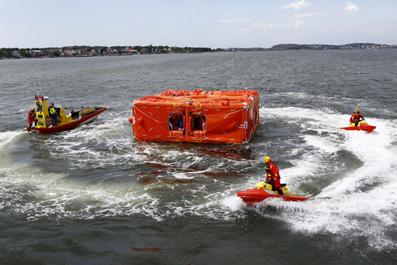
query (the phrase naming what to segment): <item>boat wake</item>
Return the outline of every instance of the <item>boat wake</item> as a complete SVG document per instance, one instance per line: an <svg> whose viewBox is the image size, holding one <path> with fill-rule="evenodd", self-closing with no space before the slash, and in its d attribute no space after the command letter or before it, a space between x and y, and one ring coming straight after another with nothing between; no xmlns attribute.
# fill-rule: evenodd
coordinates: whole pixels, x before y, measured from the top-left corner
<svg viewBox="0 0 397 265"><path fill-rule="evenodd" d="M268 119L277 118L290 119L289 122L295 122L301 126L301 134L306 146L314 148L309 154L291 162L294 166L281 171L282 177L294 187L299 189L298 183L316 183L322 187L318 194L310 201L303 203L293 203L277 201L271 201L265 204L277 207L280 211L280 216L294 230L306 233L319 233L323 232L336 234L347 238L365 236L371 248L396 247L395 240L386 236L391 231L395 230L397 217L397 181L395 177L397 173L397 150L395 140L397 125L397 120L370 119L377 127L377 131L371 134L360 132L344 132L338 129L343 121L347 120L348 116L339 114L301 108L271 108L262 110L263 116ZM346 152L360 161L359 165L349 164L349 158ZM260 206L256 211L261 212ZM307 134L308 129L311 133ZM323 119L326 115L327 119Z"/></svg>
<svg viewBox="0 0 397 265"><path fill-rule="evenodd" d="M7 131L5 132L0 132L0 150L6 145L8 144L24 133L23 131Z"/></svg>
<svg viewBox="0 0 397 265"><path fill-rule="evenodd" d="M74 131L46 137L25 134L20 131L0 133L0 207L5 214L17 215L30 220L45 218L53 220L76 219L91 219L100 217L142 215L161 220L189 215L219 220L231 220L244 217L253 211L247 212L243 202L235 195L236 191L254 186L263 170L261 160L265 152L271 153L279 161L288 161L282 167L282 178L295 193L314 193L314 198L306 202L286 202L274 200L255 208L255 212L267 218L275 218L288 224L291 230L303 233L329 233L344 237L365 237L372 248L395 247L395 239L387 237L388 232L396 229L397 209L397 176L396 120L368 119L378 129L372 133L340 131L348 116L328 109L320 110L295 107L281 108L261 108L261 127L256 141L243 147L137 143L131 139L131 133L126 114L107 112L100 118L104 121L82 126ZM287 133L274 136L268 127L277 126L281 121ZM269 213L266 207L274 207L278 211ZM40 149L31 147L40 142Z"/></svg>

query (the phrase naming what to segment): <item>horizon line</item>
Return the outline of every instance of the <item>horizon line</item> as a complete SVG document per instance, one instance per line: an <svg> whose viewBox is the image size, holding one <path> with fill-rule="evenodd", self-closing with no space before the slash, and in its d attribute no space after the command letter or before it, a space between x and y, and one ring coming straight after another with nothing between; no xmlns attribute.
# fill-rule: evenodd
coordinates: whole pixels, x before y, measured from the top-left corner
<svg viewBox="0 0 397 265"><path fill-rule="evenodd" d="M250 49L254 48L269 49L275 46L280 45L324 45L341 46L355 44L372 44L381 45L396 46L397 44L386 43L370 42L353 42L340 44L326 43L295 43L289 42L291 43L281 43L275 44L269 47L259 46L243 46L245 47L239 46L220 47L200 46L196 46L192 45L190 46L184 45L180 46L176 45L158 44L134 45L93 45L81 44L83 45L75 44L71 45L51 46L47 46L17 47L10 47L12 46L4 47L0 47L0 49L35 49L56 48L79 47L85 47L83 46L90 47L147 47L154 46L152 47L164 46L168 47L187 48L200 48L221 49L231 49L235 48L240 49Z"/></svg>

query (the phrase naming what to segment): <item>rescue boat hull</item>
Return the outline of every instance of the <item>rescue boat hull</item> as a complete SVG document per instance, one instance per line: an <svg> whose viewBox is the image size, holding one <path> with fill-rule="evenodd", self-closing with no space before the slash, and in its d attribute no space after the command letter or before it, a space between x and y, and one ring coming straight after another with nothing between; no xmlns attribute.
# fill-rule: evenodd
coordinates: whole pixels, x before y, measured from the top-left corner
<svg viewBox="0 0 397 265"><path fill-rule="evenodd" d="M352 126L342 127L341 129L345 130L354 131L365 131L370 133L371 132L375 130L376 126L368 125L360 125L356 126Z"/></svg>
<svg viewBox="0 0 397 265"><path fill-rule="evenodd" d="M85 124L91 122L97 118L101 113L107 110L107 108L105 107L99 107L94 111L92 112L87 114L80 118L67 123L51 127L45 128L32 128L32 132L44 134L49 134L61 132L70 130L74 129L83 124Z"/></svg>
<svg viewBox="0 0 397 265"><path fill-rule="evenodd" d="M273 194L268 192L263 189L262 189L252 188L254 189L249 189L237 192L237 196L241 198L245 203L250 204L257 203L263 201L267 199L275 198L280 199L286 201L305 201L307 200L311 197L307 195L283 195Z"/></svg>

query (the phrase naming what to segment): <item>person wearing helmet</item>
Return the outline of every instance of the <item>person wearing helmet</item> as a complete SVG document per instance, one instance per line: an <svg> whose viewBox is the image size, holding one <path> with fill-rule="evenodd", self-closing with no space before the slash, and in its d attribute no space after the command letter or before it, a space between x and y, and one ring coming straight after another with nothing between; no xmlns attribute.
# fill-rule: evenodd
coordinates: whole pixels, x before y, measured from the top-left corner
<svg viewBox="0 0 397 265"><path fill-rule="evenodd" d="M279 170L277 166L272 160L270 157L271 156L265 156L264 158L265 168L266 166L265 182L272 185L272 189L277 191L280 195L283 195L283 190L282 192L281 186Z"/></svg>
<svg viewBox="0 0 397 265"><path fill-rule="evenodd" d="M361 114L359 109L357 108L356 108L350 118L350 123L354 123L356 127L357 125L358 127L359 122L363 121L364 120L364 116Z"/></svg>
<svg viewBox="0 0 397 265"><path fill-rule="evenodd" d="M35 125L35 124L37 121L35 108L32 108L28 113L28 125L27 130L30 131L31 131L31 130Z"/></svg>

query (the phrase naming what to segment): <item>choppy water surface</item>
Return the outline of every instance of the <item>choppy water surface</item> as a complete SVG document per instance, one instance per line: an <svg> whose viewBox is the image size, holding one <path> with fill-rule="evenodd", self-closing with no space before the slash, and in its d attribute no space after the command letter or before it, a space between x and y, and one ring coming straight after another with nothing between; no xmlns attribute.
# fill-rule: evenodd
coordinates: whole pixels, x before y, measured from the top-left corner
<svg viewBox="0 0 397 265"><path fill-rule="evenodd" d="M262 264L266 259L266 264L391 264L397 263L397 114L397 50L384 51L320 51L260 52L91 58L16 60L0 61L0 234L0 264ZM252 142L244 146L137 143L132 138L128 118L132 99L169 88L198 88L210 89L255 89L261 92L261 123ZM34 83L55 102L68 106L106 105L110 109L94 122L69 132L49 136L24 134L26 110L33 105ZM313 199L302 203L270 201L249 209L234 195L236 191L253 186L264 171L260 158L268 152L279 165L283 181L296 193L313 193ZM359 104L370 123L377 126L375 133L347 132L337 129L346 124L351 111Z"/></svg>

